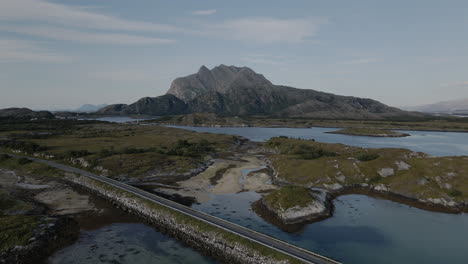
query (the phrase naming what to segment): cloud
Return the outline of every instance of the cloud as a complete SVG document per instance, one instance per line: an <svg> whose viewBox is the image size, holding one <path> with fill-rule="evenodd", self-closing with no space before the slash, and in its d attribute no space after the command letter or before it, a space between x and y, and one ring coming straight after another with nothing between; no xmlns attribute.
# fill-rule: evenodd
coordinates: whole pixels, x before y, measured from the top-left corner
<svg viewBox="0 0 468 264"><path fill-rule="evenodd" d="M205 24L202 31L197 32L202 35L208 35L227 39L231 39L259 43L294 43L301 42L316 35L321 25L326 21L322 19L280 19L268 17L255 17L251 18L245 18L228 20L215 25Z"/></svg>
<svg viewBox="0 0 468 264"><path fill-rule="evenodd" d="M359 58L361 59L357 59L346 61L341 62L338 64L347 65L354 65L367 64L379 62L381 60L378 58Z"/></svg>
<svg viewBox="0 0 468 264"><path fill-rule="evenodd" d="M216 13L218 11L215 9L209 9L207 10L197 10L192 12L192 15L203 16L211 15Z"/></svg>
<svg viewBox="0 0 468 264"><path fill-rule="evenodd" d="M171 39L139 36L126 34L108 33L88 32L66 29L50 26L0 26L0 31L5 31L19 33L39 37L52 39L56 40L71 41L86 43L107 44L134 45L170 44L175 42L175 40Z"/></svg>
<svg viewBox="0 0 468 264"><path fill-rule="evenodd" d="M48 50L39 46L37 42L32 42L15 39L0 39L0 63L23 62L57 63L68 62L72 61L72 58L56 54L55 54Z"/></svg>
<svg viewBox="0 0 468 264"><path fill-rule="evenodd" d="M145 22L133 21L119 18L114 16L93 12L88 8L82 8L53 3L42 0L2 0L0 3L0 20L9 21L30 21L52 23L63 25L85 28L112 30L139 31L162 32L174 32L181 29L172 25Z"/></svg>

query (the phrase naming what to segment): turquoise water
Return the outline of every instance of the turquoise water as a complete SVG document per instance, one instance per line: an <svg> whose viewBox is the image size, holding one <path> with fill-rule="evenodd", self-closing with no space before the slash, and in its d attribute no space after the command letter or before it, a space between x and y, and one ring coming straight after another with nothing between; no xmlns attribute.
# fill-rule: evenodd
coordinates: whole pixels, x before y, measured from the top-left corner
<svg viewBox="0 0 468 264"><path fill-rule="evenodd" d="M123 264L144 264L148 263L169 264L195 263L206 264L215 263L213 260L200 254L192 249L171 238L156 231L152 228L142 223L119 223L110 225L90 231L82 231L79 240L72 245L63 249L52 256L49 260L49 264L92 264L96 263Z"/></svg>

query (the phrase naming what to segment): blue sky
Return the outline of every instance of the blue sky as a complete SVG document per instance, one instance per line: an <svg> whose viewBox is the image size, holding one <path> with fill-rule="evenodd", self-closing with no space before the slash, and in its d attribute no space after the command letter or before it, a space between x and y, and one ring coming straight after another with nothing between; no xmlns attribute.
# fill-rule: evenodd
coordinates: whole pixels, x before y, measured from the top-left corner
<svg viewBox="0 0 468 264"><path fill-rule="evenodd" d="M394 106L421 104L468 97L468 1L442 0L385 1L381 0L355 1L314 0L290 1L234 1L82 0L0 0L0 108L22 106L38 109L74 108L86 103L130 103L144 96L157 96L165 93L173 79L196 72L202 64L210 68L220 64L247 66L264 75L274 83L341 94L372 98Z"/></svg>

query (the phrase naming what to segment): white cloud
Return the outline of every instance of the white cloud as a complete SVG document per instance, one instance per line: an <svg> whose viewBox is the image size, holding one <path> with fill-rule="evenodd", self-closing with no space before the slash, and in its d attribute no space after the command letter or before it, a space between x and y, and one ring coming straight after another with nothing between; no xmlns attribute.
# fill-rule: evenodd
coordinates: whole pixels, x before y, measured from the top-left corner
<svg viewBox="0 0 468 264"><path fill-rule="evenodd" d="M215 9L209 9L207 10L197 10L192 12L192 15L203 16L211 15L216 13L218 11Z"/></svg>
<svg viewBox="0 0 468 264"><path fill-rule="evenodd" d="M23 62L57 63L73 61L70 57L68 57L52 53L52 52L46 49L41 47L38 42L31 42L15 39L0 39L0 63Z"/></svg>
<svg viewBox="0 0 468 264"><path fill-rule="evenodd" d="M172 32L180 30L179 28L171 25L127 20L119 18L114 16L92 12L87 8L82 8L53 3L42 0L0 0L0 20L9 21L29 21L53 23L71 26L97 29L114 30L141 31L166 32Z"/></svg>
<svg viewBox="0 0 468 264"><path fill-rule="evenodd" d="M176 41L172 39L150 37L130 35L128 34L106 33L88 32L66 29L49 26L0 26L0 31L5 31L25 34L33 36L58 40L72 41L86 43L109 44L134 45L168 44Z"/></svg>
<svg viewBox="0 0 468 264"><path fill-rule="evenodd" d="M279 19L267 17L255 17L251 18L244 18L225 21L215 25L211 25L205 24L198 33L202 35L209 35L222 38L261 43L277 43L282 42L291 43L300 42L314 36L318 32L320 25L326 21L322 19Z"/></svg>

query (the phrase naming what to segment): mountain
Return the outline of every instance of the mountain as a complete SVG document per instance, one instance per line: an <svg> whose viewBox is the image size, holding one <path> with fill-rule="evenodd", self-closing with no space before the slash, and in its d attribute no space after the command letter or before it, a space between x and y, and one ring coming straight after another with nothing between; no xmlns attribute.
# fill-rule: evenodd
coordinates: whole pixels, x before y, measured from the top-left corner
<svg viewBox="0 0 468 264"><path fill-rule="evenodd" d="M427 113L435 113L458 114L468 114L468 98L464 99L439 102L431 104L417 106L411 107L405 107L405 109L416 111L426 112Z"/></svg>
<svg viewBox="0 0 468 264"><path fill-rule="evenodd" d="M5 109L0 109L0 118L30 118L45 119L49 119L54 118L54 116L51 112L45 111L34 111L30 109L26 108L7 108Z"/></svg>
<svg viewBox="0 0 468 264"><path fill-rule="evenodd" d="M107 106L102 108L95 113L101 114L108 115L126 115L139 114L156 116L184 114L188 112L188 107L186 103L182 100L173 95L167 94L162 96L156 97L145 97L130 105L124 104L116 104Z"/></svg>
<svg viewBox="0 0 468 264"><path fill-rule="evenodd" d="M75 112L79 112L88 113L95 112L104 107L108 105L106 104L95 105L91 104L85 104L80 107L77 109L73 111Z"/></svg>
<svg viewBox="0 0 468 264"><path fill-rule="evenodd" d="M381 119L391 117L419 117L424 115L417 113L406 112L371 99L343 96L307 89L301 89L273 84L262 75L247 67L240 67L221 65L210 69L202 66L197 73L188 76L175 79L172 83L166 95L153 98L144 98L130 105L112 105L99 110L99 114L133 114L164 115L203 112L214 113L225 116L242 116L255 115L285 117L340 118L353 119Z"/></svg>

